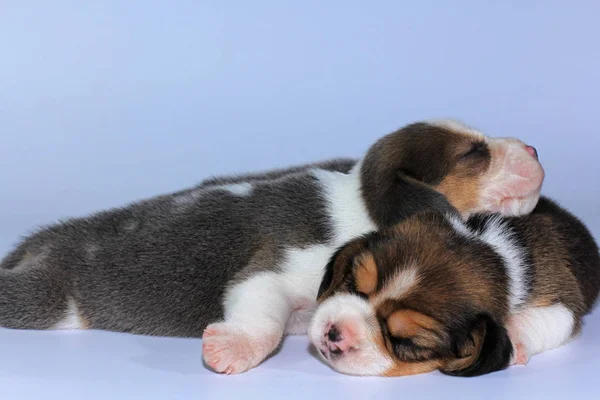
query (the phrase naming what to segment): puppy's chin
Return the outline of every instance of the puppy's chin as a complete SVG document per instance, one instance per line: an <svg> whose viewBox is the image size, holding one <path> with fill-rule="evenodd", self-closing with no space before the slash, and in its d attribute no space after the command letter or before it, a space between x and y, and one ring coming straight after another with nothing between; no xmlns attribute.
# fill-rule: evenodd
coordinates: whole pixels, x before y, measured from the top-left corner
<svg viewBox="0 0 600 400"><path fill-rule="evenodd" d="M533 211L539 200L540 196L540 192L539 190L527 196L521 197L506 197L499 201L491 201L479 209L473 212L462 213L461 215L464 221L474 214L481 213L498 213L503 216L508 217L515 217L527 215Z"/></svg>
<svg viewBox="0 0 600 400"><path fill-rule="evenodd" d="M381 333L374 311L368 302L357 296L349 294L338 294L324 301L317 309L312 319L309 329L309 338L323 360L335 370L344 374L365 376L382 375L395 364L385 350ZM336 326L342 332L340 341L334 342L329 339L328 335L332 326Z"/></svg>
<svg viewBox="0 0 600 400"><path fill-rule="evenodd" d="M501 201L500 206L498 212L503 215L508 217L517 216L522 216L531 213L536 206L539 200L540 196L540 191L539 189L532 194L528 196L522 197L517 197L507 198Z"/></svg>

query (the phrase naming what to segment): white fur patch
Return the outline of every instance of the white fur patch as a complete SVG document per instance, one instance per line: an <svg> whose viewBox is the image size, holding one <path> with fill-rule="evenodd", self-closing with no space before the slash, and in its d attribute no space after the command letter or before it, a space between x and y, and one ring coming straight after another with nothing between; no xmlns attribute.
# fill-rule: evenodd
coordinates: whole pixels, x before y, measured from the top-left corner
<svg viewBox="0 0 600 400"><path fill-rule="evenodd" d="M316 307L317 292L324 273L324 267L337 248L352 239L377 229L368 214L360 193L360 163L348 174L317 169L311 171L320 183L328 204L327 209L332 219L334 236L330 243L287 249L277 272L265 271L234 285L227 290L225 298L225 321L230 322L238 322L259 332L267 328L282 330L292 334L305 334L310 320ZM247 190L252 187L244 186Z"/></svg>
<svg viewBox="0 0 600 400"><path fill-rule="evenodd" d="M523 254L521 249L515 241L512 231L506 225L500 216L489 220L486 224L485 229L479 236L480 239L489 245L503 258L509 279L509 306L512 313L517 312L527 299L527 289L524 275L526 271Z"/></svg>
<svg viewBox="0 0 600 400"><path fill-rule="evenodd" d="M284 272L280 276L280 281L284 291L292 300L292 314L287 323L286 333L295 334L306 334L310 320L316 307L316 300L319 286L323 276L323 269L329 260L334 250L331 246L321 245L315 245L302 249L288 249L285 260L282 266Z"/></svg>
<svg viewBox="0 0 600 400"><path fill-rule="evenodd" d="M562 304L556 304L551 306L526 308L510 317L508 328L511 339L514 345L520 344L524 346L528 356L532 356L562 345L569 341L572 337L575 320L571 311Z"/></svg>
<svg viewBox="0 0 600 400"><path fill-rule="evenodd" d="M529 214L537 204L545 174L539 162L528 153L523 142L514 138L486 138L485 140L490 148L492 156L491 163L480 191L481 203L478 211L490 211L499 212L505 216L516 216Z"/></svg>
<svg viewBox="0 0 600 400"><path fill-rule="evenodd" d="M73 299L69 299L67 308L65 312L65 315L62 320L55 324L51 329L60 330L65 330L82 329L83 327L76 303Z"/></svg>
<svg viewBox="0 0 600 400"><path fill-rule="evenodd" d="M455 231L461 235L466 238L476 238L475 234L469 229L461 219L456 216L451 214L447 214L446 219L452 226Z"/></svg>
<svg viewBox="0 0 600 400"><path fill-rule="evenodd" d="M177 206L184 206L189 205L195 202L200 198L207 193L217 191L226 191L233 195L243 197L250 195L252 193L253 185L248 182L242 182L240 183L211 186L207 187L203 187L180 194L174 196L173 203Z"/></svg>
<svg viewBox="0 0 600 400"><path fill-rule="evenodd" d="M129 232L136 230L139 224L137 221L133 220L132 220L130 221L129 221L125 224L124 229Z"/></svg>
<svg viewBox="0 0 600 400"><path fill-rule="evenodd" d="M247 182L240 182L242 183L231 184L220 186L215 186L214 189L217 190L225 190L234 195L242 197L250 195L252 191L253 187L251 183Z"/></svg>
<svg viewBox="0 0 600 400"><path fill-rule="evenodd" d="M323 192L327 198L328 204L327 210L333 221L335 234L334 241L334 246L338 247L352 239L376 230L376 226L370 217L361 194L361 181L360 181L362 161L359 161L352 169L349 174L319 169L313 171L314 176L318 179L321 184Z"/></svg>
<svg viewBox="0 0 600 400"><path fill-rule="evenodd" d="M375 336L380 334L375 313L369 302L354 295L346 294L339 294L328 299L320 305L311 323L309 330L309 337L314 346L319 348L323 345L322 341L327 327L331 324L352 323L354 333L357 337L357 344L352 352L348 352L332 362L324 357L324 361L340 372L353 375L382 375L395 364L388 354L383 353L377 346Z"/></svg>
<svg viewBox="0 0 600 400"><path fill-rule="evenodd" d="M400 298L407 294L419 281L418 271L416 267L408 267L398 271L395 275L394 278L389 280L387 285L381 290L377 292L373 299L373 304L379 304L391 298Z"/></svg>
<svg viewBox="0 0 600 400"><path fill-rule="evenodd" d="M527 283L524 276L527 268L525 264L522 250L518 245L513 237L513 233L503 220L501 216L494 217L487 221L483 231L477 236L474 232L469 229L467 225L454 215L447 214L446 219L452 226L456 233L470 239L478 239L491 246L503 259L509 280L509 305L511 312L515 312L519 310L527 300Z"/></svg>
<svg viewBox="0 0 600 400"><path fill-rule="evenodd" d="M14 272L22 271L30 269L35 268L41 265L49 253L49 248L46 246L44 246L39 249L33 253L27 253L23 258L12 270Z"/></svg>
<svg viewBox="0 0 600 400"><path fill-rule="evenodd" d="M100 250L100 246L94 243L89 243L85 245L85 251L88 258L94 258L99 250Z"/></svg>
<svg viewBox="0 0 600 400"><path fill-rule="evenodd" d="M281 265L281 272L261 272L231 287L227 292L225 300L226 321L237 321L242 322L247 326L253 323L258 330L264 329L264 325L275 324L278 330L289 324L286 330L292 333L306 333L308 322L316 306L316 299L319 285L323 275L323 268L327 263L334 250L330 246L320 245L315 245L300 249L288 249ZM293 312L297 314L290 326L288 319Z"/></svg>
<svg viewBox="0 0 600 400"><path fill-rule="evenodd" d="M190 204L194 202L202 196L202 195L206 192L200 189L195 189L197 190L190 191L182 194L176 195L173 199L174 204L177 205L181 206Z"/></svg>

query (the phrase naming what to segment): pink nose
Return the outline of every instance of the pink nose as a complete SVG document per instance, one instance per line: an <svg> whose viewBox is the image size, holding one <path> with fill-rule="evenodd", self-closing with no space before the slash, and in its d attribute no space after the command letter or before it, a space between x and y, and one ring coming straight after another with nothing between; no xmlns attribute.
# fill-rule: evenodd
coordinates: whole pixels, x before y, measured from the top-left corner
<svg viewBox="0 0 600 400"><path fill-rule="evenodd" d="M527 152L533 157L537 159L538 159L538 153L535 147L527 145L526 148L525 146Z"/></svg>
<svg viewBox="0 0 600 400"><path fill-rule="evenodd" d="M351 349L355 344L355 339L350 331L343 326L344 325L340 326L333 324L325 334L326 344L329 350L332 354L339 355Z"/></svg>

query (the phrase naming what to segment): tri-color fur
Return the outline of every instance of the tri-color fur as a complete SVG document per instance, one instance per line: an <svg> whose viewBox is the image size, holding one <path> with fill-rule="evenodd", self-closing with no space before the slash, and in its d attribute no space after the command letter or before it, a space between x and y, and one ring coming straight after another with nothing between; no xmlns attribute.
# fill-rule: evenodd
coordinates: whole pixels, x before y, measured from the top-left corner
<svg viewBox="0 0 600 400"><path fill-rule="evenodd" d="M584 315L591 311L600 291L600 255L593 237L580 220L547 198L542 197L530 216L504 217L497 214L476 214L465 223L456 215L431 211L414 215L393 227L366 235L343 246L329 262L319 293L320 305L316 311L309 333L312 341L329 364L338 371L351 374L397 376L439 370L450 375L474 376L501 370L512 364L525 364L531 356L564 344L580 332Z"/></svg>
<svg viewBox="0 0 600 400"><path fill-rule="evenodd" d="M416 212L428 209L449 210L446 196L464 217L484 209L510 215L527 214L537 202L544 174L530 147L515 139L493 139L454 122L414 123L380 139L361 160L335 160L258 174L211 179L194 188L50 226L24 239L0 264L0 326L33 329L101 329L153 335L204 336L204 360L218 372L241 372L258 364L275 349L284 333L306 333L324 267L336 248L365 233L387 227Z"/></svg>

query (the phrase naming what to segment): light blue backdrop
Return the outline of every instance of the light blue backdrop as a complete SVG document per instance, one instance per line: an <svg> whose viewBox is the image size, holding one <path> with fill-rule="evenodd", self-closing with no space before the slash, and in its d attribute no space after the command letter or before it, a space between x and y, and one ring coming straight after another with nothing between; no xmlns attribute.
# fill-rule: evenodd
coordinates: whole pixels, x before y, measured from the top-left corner
<svg viewBox="0 0 600 400"><path fill-rule="evenodd" d="M495 136L517 136L537 147L547 172L545 191L576 212L599 236L600 154L600 64L599 1L506 1L502 2L460 1L201 1L137 1L105 0L100 2L2 0L0 6L0 253L4 253L18 237L38 224L85 213L191 185L208 176L289 165L336 156L358 156L378 137L404 124L422 118L456 116Z"/></svg>

